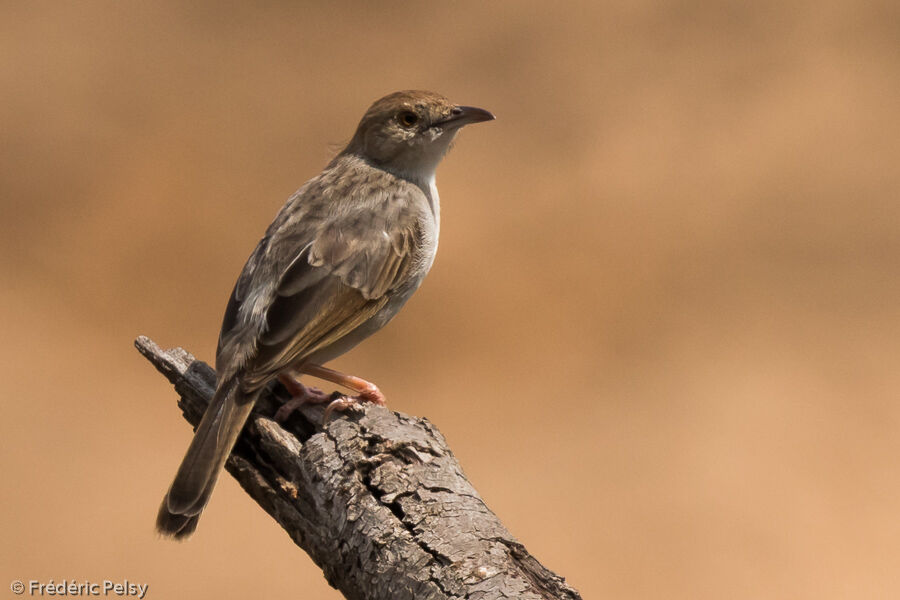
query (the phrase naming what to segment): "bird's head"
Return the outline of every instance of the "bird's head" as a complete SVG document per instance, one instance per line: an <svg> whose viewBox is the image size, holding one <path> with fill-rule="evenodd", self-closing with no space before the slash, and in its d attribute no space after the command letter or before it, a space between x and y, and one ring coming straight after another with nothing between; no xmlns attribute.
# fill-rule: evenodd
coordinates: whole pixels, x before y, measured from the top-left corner
<svg viewBox="0 0 900 600"><path fill-rule="evenodd" d="M402 176L427 178L433 175L437 165L446 153L460 128L468 124L492 120L495 116L483 109L453 104L446 98L436 93L425 91L401 91L389 95L376 101L366 112L345 152L356 154L381 167Z"/></svg>

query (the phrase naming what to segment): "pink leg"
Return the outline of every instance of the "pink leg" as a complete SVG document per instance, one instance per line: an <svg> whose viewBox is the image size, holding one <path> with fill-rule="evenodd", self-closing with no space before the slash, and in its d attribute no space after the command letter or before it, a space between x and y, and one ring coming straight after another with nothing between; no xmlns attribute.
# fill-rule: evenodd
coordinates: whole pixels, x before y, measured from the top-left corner
<svg viewBox="0 0 900 600"><path fill-rule="evenodd" d="M275 422L284 423L292 413L307 403L328 403L323 416L323 427L335 410L342 411L366 401L385 407L385 398L376 385L366 380L315 364L305 364L297 367L296 371L287 371L277 377L293 397L280 407L274 416ZM328 395L318 388L306 386L297 380L298 374L306 374L343 386L358 393L353 397L341 396L335 397L337 393Z"/></svg>
<svg viewBox="0 0 900 600"><path fill-rule="evenodd" d="M323 418L323 426L327 421L334 410L342 411L352 406L367 402L382 406L386 406L385 397L375 384L360 378L342 373L319 365L309 364L301 366L301 372L342 386L357 392L356 396L348 397L344 396L333 400L326 408Z"/></svg>
<svg viewBox="0 0 900 600"><path fill-rule="evenodd" d="M307 364L300 368L301 372L342 386L352 390L358 394L355 398L360 402L369 402L383 406L385 405L385 398L376 385L361 378L345 374L319 365Z"/></svg>

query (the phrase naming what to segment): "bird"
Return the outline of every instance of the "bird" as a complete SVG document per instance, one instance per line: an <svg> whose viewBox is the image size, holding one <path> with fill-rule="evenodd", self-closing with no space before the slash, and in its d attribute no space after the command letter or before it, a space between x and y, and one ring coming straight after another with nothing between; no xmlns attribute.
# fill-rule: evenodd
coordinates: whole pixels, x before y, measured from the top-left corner
<svg viewBox="0 0 900 600"><path fill-rule="evenodd" d="M329 401L333 397L299 382L304 373L356 391L356 396L339 396L325 412L364 402L385 405L384 394L371 382L324 367L327 362L347 352L389 322L421 284L436 256L440 226L440 207L434 172L462 127L496 118L485 109L452 103L442 95L428 91L408 90L392 93L374 102L362 117L351 140L320 173L301 186L283 205L241 270L225 310L216 353L217 387L159 510L156 522L157 531L165 537L184 540L194 532L220 473L262 390L275 379L282 382L294 398L288 404ZM275 415L283 417L286 405Z"/></svg>

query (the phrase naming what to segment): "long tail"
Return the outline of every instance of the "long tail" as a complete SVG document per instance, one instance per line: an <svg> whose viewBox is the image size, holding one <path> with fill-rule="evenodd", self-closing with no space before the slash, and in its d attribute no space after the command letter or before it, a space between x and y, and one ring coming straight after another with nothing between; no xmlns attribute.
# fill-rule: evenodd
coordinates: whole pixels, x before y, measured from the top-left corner
<svg viewBox="0 0 900 600"><path fill-rule="evenodd" d="M256 399L256 393L249 395L241 391L237 378L220 383L203 417L172 484L161 505L156 522L157 529L162 535L180 539L190 536L196 528L201 513L208 502L218 477L251 411Z"/></svg>

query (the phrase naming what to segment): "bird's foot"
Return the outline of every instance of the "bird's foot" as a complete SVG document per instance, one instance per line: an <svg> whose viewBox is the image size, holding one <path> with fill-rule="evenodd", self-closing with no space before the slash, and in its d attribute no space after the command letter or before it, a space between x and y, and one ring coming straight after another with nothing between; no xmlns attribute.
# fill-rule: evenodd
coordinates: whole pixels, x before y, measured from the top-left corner
<svg viewBox="0 0 900 600"><path fill-rule="evenodd" d="M335 394L327 394L318 388L310 386L306 386L300 382L294 377L289 375L281 375L278 379L291 395L291 398L283 404L276 412L273 419L280 424L284 424L293 414L306 404L321 404L335 400Z"/></svg>
<svg viewBox="0 0 900 600"><path fill-rule="evenodd" d="M300 367L300 372L337 384L350 389L358 394L354 396L347 396L343 395L333 398L332 402L326 408L323 419L323 428L334 411L342 412L354 406L358 406L364 403L371 403L381 406L386 406L385 397L375 384L361 378L345 374L335 370L315 364L305 364Z"/></svg>
<svg viewBox="0 0 900 600"><path fill-rule="evenodd" d="M355 396L340 395L331 401L326 408L323 417L323 428L327 424L330 417L334 411L343 412L353 407L360 406L365 403L370 403L382 406L386 405L385 397L381 391L373 384L366 382L368 386Z"/></svg>

